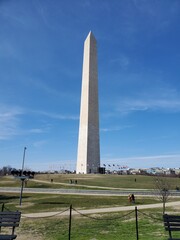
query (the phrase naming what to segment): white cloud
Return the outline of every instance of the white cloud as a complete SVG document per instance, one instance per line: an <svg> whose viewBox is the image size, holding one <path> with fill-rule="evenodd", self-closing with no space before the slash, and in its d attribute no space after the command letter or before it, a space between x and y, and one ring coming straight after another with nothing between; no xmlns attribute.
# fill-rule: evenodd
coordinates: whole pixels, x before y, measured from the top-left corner
<svg viewBox="0 0 180 240"><path fill-rule="evenodd" d="M35 7L38 14L42 20L46 27L50 28L51 29L55 29L55 27L49 23L48 18L48 9L46 5L41 3L41 1L37 0L35 1L33 1L33 3Z"/></svg>
<svg viewBox="0 0 180 240"><path fill-rule="evenodd" d="M32 111L35 113L41 115L43 115L50 118L62 120L78 120L79 118L78 116L70 115L64 115L56 113L52 113L43 111Z"/></svg>
<svg viewBox="0 0 180 240"><path fill-rule="evenodd" d="M21 127L21 122L23 119L23 117L26 113L26 111L22 108L14 106L8 106L0 104L0 140L4 140L11 139L15 136L21 135L38 134L43 133L48 131L48 126L45 126L41 128L33 128L27 129L29 128L23 129L22 125Z"/></svg>
<svg viewBox="0 0 180 240"><path fill-rule="evenodd" d="M47 144L47 141L45 140L39 140L41 141L37 141L33 143L33 146L37 148L41 147Z"/></svg>
<svg viewBox="0 0 180 240"><path fill-rule="evenodd" d="M11 107L11 108L7 106L0 105L0 140L3 140L8 139L18 134L19 124L19 116L23 114L23 110L21 108L17 107Z"/></svg>
<svg viewBox="0 0 180 240"><path fill-rule="evenodd" d="M179 112L180 110L180 98L179 94L177 90L166 86L167 87L157 87L159 86L148 88L144 88L142 85L142 89L140 89L136 96L134 96L120 100L117 107L117 110L124 114L130 113L134 111L155 111L174 112Z"/></svg>
<svg viewBox="0 0 180 240"><path fill-rule="evenodd" d="M50 161L46 159L43 162L39 161L40 160L31 162L31 168L34 170L40 171L38 170L45 171L59 171L64 169L65 171L65 169L70 170L75 170L76 162L75 160L63 159L65 160Z"/></svg>
<svg viewBox="0 0 180 240"><path fill-rule="evenodd" d="M179 169L180 154L163 154L161 155L148 156L144 156L126 157L114 158L108 157L104 158L103 157L101 162L107 164L114 164L127 165L129 168L134 167L148 168L149 167L178 167Z"/></svg>
<svg viewBox="0 0 180 240"><path fill-rule="evenodd" d="M63 90L65 91L60 91L60 90L52 86L52 84L46 82L46 81L39 78L33 77L34 78L25 76L22 75L20 79L23 84L24 84L24 79L26 79L26 85L28 82L29 87L33 88L32 87L37 89L46 94L50 97L52 98L52 96L55 97L55 95L58 99L62 98L64 100L62 101L67 101L68 98L68 101L72 101L76 100L76 95L73 95L71 91L67 90L69 91Z"/></svg>
<svg viewBox="0 0 180 240"><path fill-rule="evenodd" d="M11 9L6 6L8 5L1 7L0 13L2 17L6 19L6 21L8 20L10 22L14 23L14 22L19 24L24 25L24 21L23 17L18 15L12 14L12 12L8 9Z"/></svg>
<svg viewBox="0 0 180 240"><path fill-rule="evenodd" d="M124 129L130 128L133 126L129 125L125 125L125 126L114 127L110 128L101 128L100 131L103 132L109 132L116 131L120 131Z"/></svg>
<svg viewBox="0 0 180 240"><path fill-rule="evenodd" d="M125 99L127 100L123 100L119 105L118 110L119 111L123 113L129 113L135 111L139 111L156 110L161 110L175 112L179 112L180 110L180 100L176 100L160 99Z"/></svg>
<svg viewBox="0 0 180 240"><path fill-rule="evenodd" d="M152 19L150 20L154 23L155 22L157 23L153 26L156 28L163 29L169 27L170 25L173 21L176 16L178 16L179 12L179 5L178 1L171 1L164 3L164 1L158 1L140 0L133 0L133 2L137 10L141 13L145 14L147 18Z"/></svg>
<svg viewBox="0 0 180 240"><path fill-rule="evenodd" d="M62 94L60 95L59 91L58 90L51 87L50 84L45 83L45 81L43 81L40 79L28 77L28 79L26 76L26 82L28 82L28 83L32 88L32 86L38 89L39 89L44 92L51 96L54 96L55 95L60 97ZM22 81L24 81L24 76L21 77Z"/></svg>
<svg viewBox="0 0 180 240"><path fill-rule="evenodd" d="M115 59L111 59L110 61L112 64L120 66L121 69L126 70L128 67L130 63L130 61L128 57L124 55L120 55L119 57Z"/></svg>
<svg viewBox="0 0 180 240"><path fill-rule="evenodd" d="M41 133L45 132L41 129L39 128L36 128L28 130L29 133Z"/></svg>

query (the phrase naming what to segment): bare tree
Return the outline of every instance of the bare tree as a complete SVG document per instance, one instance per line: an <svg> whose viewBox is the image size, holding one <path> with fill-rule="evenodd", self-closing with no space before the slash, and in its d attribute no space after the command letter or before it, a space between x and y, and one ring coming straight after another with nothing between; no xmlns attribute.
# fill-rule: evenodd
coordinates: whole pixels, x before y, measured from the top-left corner
<svg viewBox="0 0 180 240"><path fill-rule="evenodd" d="M9 166L3 166L1 170L0 168L0 174L1 176L10 175L11 173L11 171L12 167L8 165Z"/></svg>
<svg viewBox="0 0 180 240"><path fill-rule="evenodd" d="M155 193L157 197L163 204L163 215L165 212L166 202L167 202L170 196L170 187L171 187L169 182L167 178L163 177L157 177L154 179Z"/></svg>

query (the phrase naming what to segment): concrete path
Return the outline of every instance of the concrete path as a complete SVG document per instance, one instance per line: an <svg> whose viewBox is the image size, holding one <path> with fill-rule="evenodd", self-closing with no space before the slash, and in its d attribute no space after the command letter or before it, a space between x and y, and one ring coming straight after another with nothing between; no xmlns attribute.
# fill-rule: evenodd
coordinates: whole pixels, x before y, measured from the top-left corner
<svg viewBox="0 0 180 240"><path fill-rule="evenodd" d="M76 211L72 210L72 215L87 214L107 213L114 212L129 211L133 211L135 208L135 206L140 210L143 209L147 209L162 208L162 203L158 203L156 204L140 205L136 205L119 207L105 208L94 209L80 210ZM35 218L47 217L58 216L67 216L70 214L70 210L68 208L66 211L62 212L63 211L57 212L46 212L38 213L22 214L22 217ZM166 207L179 207L180 210L180 201L176 201L178 202L172 202L166 203Z"/></svg>
<svg viewBox="0 0 180 240"><path fill-rule="evenodd" d="M59 185L73 187L83 187L93 189L100 189L115 190L124 190L124 188L107 187L99 186L85 185L77 184L71 183L73 184L67 183L62 183L53 181L53 183L52 183L49 181L43 180L31 179L31 181L42 183L51 184L51 186L54 185ZM138 190L143 190L141 191L145 190L145 191L150 189L135 189ZM134 190L134 188L127 188L130 190Z"/></svg>
<svg viewBox="0 0 180 240"><path fill-rule="evenodd" d="M133 193L134 194L137 196L153 196L158 194L156 193L151 190L143 190L131 189L111 190L104 190L76 189L68 189L58 188L60 189L54 188L56 189L50 188L24 188L23 191L23 193L30 193L53 194L60 194L79 195L86 195L113 196L128 196L128 195ZM0 187L0 193L3 192L20 193L21 190L20 187ZM171 196L176 197L180 197L180 191L170 191Z"/></svg>

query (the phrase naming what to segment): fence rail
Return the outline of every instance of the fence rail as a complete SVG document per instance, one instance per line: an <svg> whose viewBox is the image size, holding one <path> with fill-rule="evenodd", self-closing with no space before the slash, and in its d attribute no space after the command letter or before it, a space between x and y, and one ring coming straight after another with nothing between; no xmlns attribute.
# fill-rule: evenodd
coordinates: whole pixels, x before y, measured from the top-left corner
<svg viewBox="0 0 180 240"><path fill-rule="evenodd" d="M75 229L73 232L74 227L74 223L77 221L77 217L80 218L85 218L91 221L91 225L86 226L86 232L83 232L80 228L75 230L79 232L77 233L76 231L76 235L78 234L82 237L88 235L90 231L92 232L93 230L94 235L99 234L100 231L104 232L112 230L116 235L116 229L111 229L109 230L105 229L109 226L114 226L114 222L116 223L117 227L121 228L121 223L125 223L129 221L134 221L134 230L133 239L138 240L143 240L143 239L140 233L141 233L141 229L140 225L141 223L141 219L145 219L143 218L149 219L153 222L161 223L163 229L163 219L155 214L145 212L135 207L133 211L129 211L123 214L118 212L116 213L96 214L98 215L87 213L89 214L86 214L80 210L75 208L71 205L69 207L63 210L50 215L36 217L38 216L28 216L24 214L22 214L22 218L33 219L42 218L63 217L63 221L67 221L68 222L66 226L67 227L66 232L67 239L69 240L78 239L75 237L74 239ZM14 211L14 209L12 210L7 207L5 203L2 203L1 210L2 211ZM126 228L127 233L128 232L128 228ZM82 222L86 224L86 221Z"/></svg>

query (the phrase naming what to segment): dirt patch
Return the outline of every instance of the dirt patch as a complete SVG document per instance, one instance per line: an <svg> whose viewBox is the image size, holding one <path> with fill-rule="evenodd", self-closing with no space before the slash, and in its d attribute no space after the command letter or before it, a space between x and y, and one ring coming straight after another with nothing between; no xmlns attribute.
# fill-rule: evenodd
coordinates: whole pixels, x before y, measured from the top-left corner
<svg viewBox="0 0 180 240"><path fill-rule="evenodd" d="M7 181L1 181L0 184L13 183L15 182L13 180L9 180Z"/></svg>
<svg viewBox="0 0 180 240"><path fill-rule="evenodd" d="M33 204L35 203L25 202L21 205L22 206L16 205L16 208L21 209L31 206L35 205Z"/></svg>
<svg viewBox="0 0 180 240"><path fill-rule="evenodd" d="M179 205L175 205L173 206L172 204L171 208L174 210L179 212L180 210L180 203Z"/></svg>
<svg viewBox="0 0 180 240"><path fill-rule="evenodd" d="M15 239L20 240L30 239L37 240L43 240L45 239L41 236L36 236L32 233L33 234L30 233L28 234L18 234L17 238Z"/></svg>

